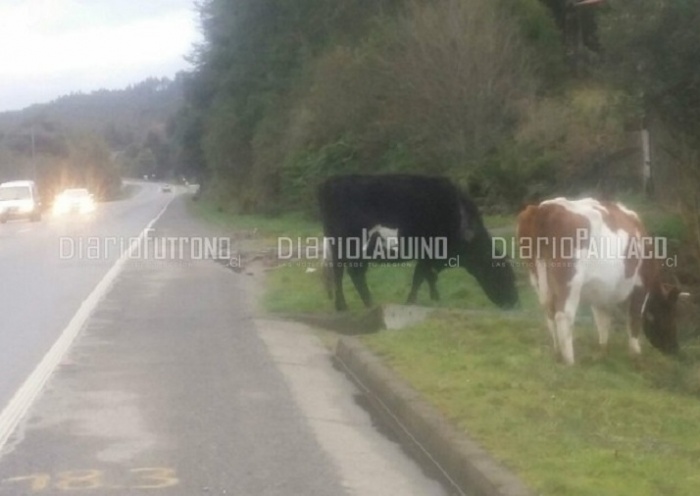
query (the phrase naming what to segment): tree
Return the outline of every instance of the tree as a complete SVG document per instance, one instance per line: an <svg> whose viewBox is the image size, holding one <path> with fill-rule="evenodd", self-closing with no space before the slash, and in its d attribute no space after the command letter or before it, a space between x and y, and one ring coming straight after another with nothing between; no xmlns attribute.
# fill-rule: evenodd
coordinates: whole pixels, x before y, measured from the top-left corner
<svg viewBox="0 0 700 496"><path fill-rule="evenodd" d="M609 69L615 78L638 102L645 112L652 111L662 117L667 123L681 132L700 138L700 36L700 3L695 0L617 0L602 20L601 32Z"/></svg>
<svg viewBox="0 0 700 496"><path fill-rule="evenodd" d="M692 236L696 262L700 262L700 151L700 32L700 3L696 0L616 0L602 20L601 31L609 72L628 94L641 121L652 128L653 153L660 176L666 180L661 194L673 199L681 207Z"/></svg>

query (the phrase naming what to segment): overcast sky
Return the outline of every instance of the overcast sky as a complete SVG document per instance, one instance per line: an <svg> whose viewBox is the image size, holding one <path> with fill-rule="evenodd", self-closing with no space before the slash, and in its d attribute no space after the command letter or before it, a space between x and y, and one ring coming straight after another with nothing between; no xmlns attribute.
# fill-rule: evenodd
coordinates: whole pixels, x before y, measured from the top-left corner
<svg viewBox="0 0 700 496"><path fill-rule="evenodd" d="M0 111L20 109L35 103L43 103L72 92L122 88L150 77L173 76L177 71L190 68L183 57L191 53L193 44L201 39L194 0L0 0Z"/></svg>

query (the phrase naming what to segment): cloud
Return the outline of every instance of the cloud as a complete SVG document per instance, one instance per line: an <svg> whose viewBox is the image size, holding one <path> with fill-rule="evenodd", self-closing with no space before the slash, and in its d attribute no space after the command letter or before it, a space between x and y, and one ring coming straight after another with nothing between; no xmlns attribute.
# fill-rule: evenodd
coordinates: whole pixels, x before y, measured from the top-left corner
<svg viewBox="0 0 700 496"><path fill-rule="evenodd" d="M153 2L147 11L124 11L116 7L130 2L91 1L86 9L82 0L31 0L27 2L11 1L0 8L0 110L25 106L31 103L50 100L72 91L89 91L102 88L119 88L152 76L172 76L176 71L190 68L184 57L192 51L192 46L199 38L194 8L187 2ZM170 6L179 4L177 9L165 9L159 13L152 10L159 5L164 8L166 3ZM114 4L115 17L110 18L109 4Z"/></svg>

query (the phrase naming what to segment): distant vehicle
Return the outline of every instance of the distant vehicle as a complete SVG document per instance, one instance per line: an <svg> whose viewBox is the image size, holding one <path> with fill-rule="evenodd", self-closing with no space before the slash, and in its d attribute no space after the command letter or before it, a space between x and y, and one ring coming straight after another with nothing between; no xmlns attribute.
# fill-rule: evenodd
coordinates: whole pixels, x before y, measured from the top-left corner
<svg viewBox="0 0 700 496"><path fill-rule="evenodd" d="M29 219L33 222L41 220L41 203L35 182L30 180L23 180L19 181L13 181L0 184L0 222L4 223L12 219Z"/></svg>
<svg viewBox="0 0 700 496"><path fill-rule="evenodd" d="M169 193L172 192L172 187L169 185L164 185L161 187L161 191L165 193Z"/></svg>
<svg viewBox="0 0 700 496"><path fill-rule="evenodd" d="M73 188L65 190L55 197L53 208L54 215L77 214L87 214L95 211L95 203L93 195L85 188Z"/></svg>

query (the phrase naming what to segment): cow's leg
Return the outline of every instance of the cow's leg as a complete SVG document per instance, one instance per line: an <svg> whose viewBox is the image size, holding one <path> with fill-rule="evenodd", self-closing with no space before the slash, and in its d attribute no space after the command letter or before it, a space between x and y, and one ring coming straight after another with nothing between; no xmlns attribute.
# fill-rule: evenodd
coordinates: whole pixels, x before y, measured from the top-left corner
<svg viewBox="0 0 700 496"><path fill-rule="evenodd" d="M555 317L555 322L557 338L560 353L562 358L567 365L571 365L574 363L573 340L573 333L571 320L565 311L557 311Z"/></svg>
<svg viewBox="0 0 700 496"><path fill-rule="evenodd" d="M426 271L426 278L428 282L429 286L430 296L431 300L435 301L439 301L440 297L436 287L438 276L438 271L434 268L429 266Z"/></svg>
<svg viewBox="0 0 700 496"><path fill-rule="evenodd" d="M642 317L641 310L646 295L639 291L634 291L630 299L628 310L627 328L628 338L628 344L630 353L634 355L639 355L641 352L641 348L639 338L640 332L642 328Z"/></svg>
<svg viewBox="0 0 700 496"><path fill-rule="evenodd" d="M608 338L612 322L612 316L609 310L603 307L593 306L592 310L599 337L599 343L603 351L607 351Z"/></svg>
<svg viewBox="0 0 700 496"><path fill-rule="evenodd" d="M530 275L530 279L531 285L535 288L540 304L545 305L552 301L552 295L549 286L546 264L543 260L537 260L535 263L535 273Z"/></svg>
<svg viewBox="0 0 700 496"><path fill-rule="evenodd" d="M417 297L417 293L424 279L428 278L427 273L430 270L426 261L424 260L419 260L415 265L411 289L408 296L407 301L408 304L415 304Z"/></svg>
<svg viewBox="0 0 700 496"><path fill-rule="evenodd" d="M335 307L337 311L343 311L348 309L346 301L344 297L343 287L343 283L344 265L335 261L334 258L334 265L332 269L333 273L335 293Z"/></svg>
<svg viewBox="0 0 700 496"><path fill-rule="evenodd" d="M564 362L568 365L574 364L573 335L573 331L576 314L580 300L580 293L581 287L573 279L568 286L568 293L564 299L561 294L557 296L555 304L556 310L555 319L557 339L559 344L559 349Z"/></svg>
<svg viewBox="0 0 700 496"><path fill-rule="evenodd" d="M368 266L363 263L357 263L360 265L348 267L348 272L355 287L363 302L366 307L372 307L372 298L366 282L366 278L365 276Z"/></svg>
<svg viewBox="0 0 700 496"><path fill-rule="evenodd" d="M334 280L335 296L335 307L337 311L344 311L348 309L347 304L344 296L343 285L344 265L336 263L333 269Z"/></svg>
<svg viewBox="0 0 700 496"><path fill-rule="evenodd" d="M549 301L545 301L544 305L545 309L547 326L553 343L553 348L555 355L559 356L559 346L556 328L556 324L555 319L556 311L553 297Z"/></svg>
<svg viewBox="0 0 700 496"><path fill-rule="evenodd" d="M544 262L537 260L529 275L531 285L534 289L538 297L538 301L544 310L546 315L546 322L552 341L555 355L559 357L559 346L555 321L556 309L553 295L550 290L547 279L546 267Z"/></svg>
<svg viewBox="0 0 700 496"><path fill-rule="evenodd" d="M629 349L631 354L637 355L641 354L641 348L639 338L639 331L641 327L641 319L637 316L629 319L628 324ZM636 324L631 321L635 319L638 321Z"/></svg>
<svg viewBox="0 0 700 496"><path fill-rule="evenodd" d="M556 323L554 317L550 317L548 316L546 320L547 326L552 340L554 353L557 358L560 354L557 334L556 327Z"/></svg>
<svg viewBox="0 0 700 496"><path fill-rule="evenodd" d="M323 255L325 263L331 264L325 268L329 271L329 280L325 281L329 287L332 283L334 295L334 302L336 311L344 311L348 309L344 294L343 287L344 263L338 258L338 249L335 243L340 239L340 234L330 229L328 225L324 221ZM328 290L330 296L331 290Z"/></svg>

